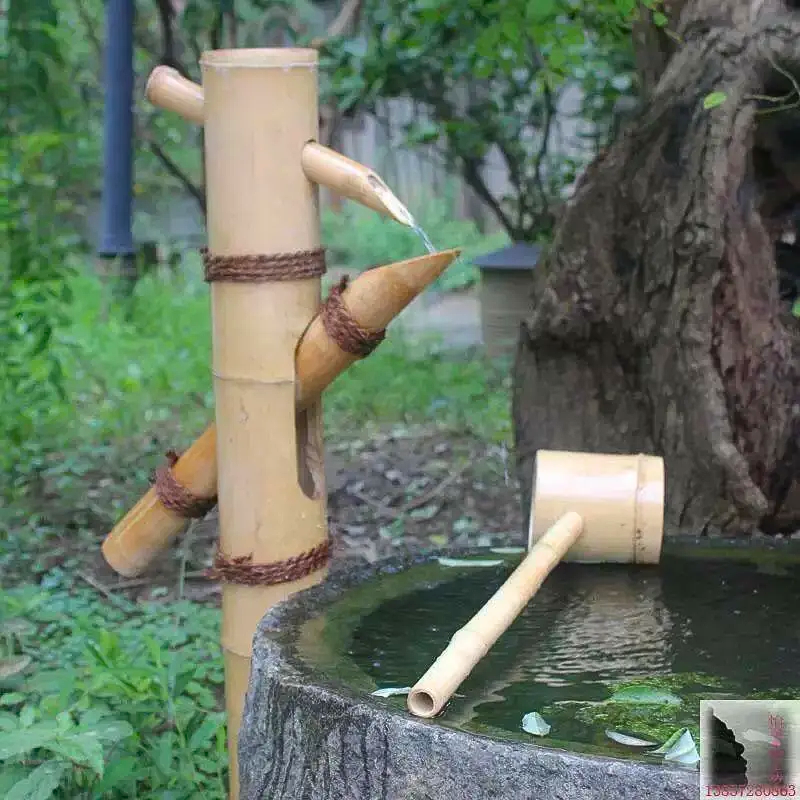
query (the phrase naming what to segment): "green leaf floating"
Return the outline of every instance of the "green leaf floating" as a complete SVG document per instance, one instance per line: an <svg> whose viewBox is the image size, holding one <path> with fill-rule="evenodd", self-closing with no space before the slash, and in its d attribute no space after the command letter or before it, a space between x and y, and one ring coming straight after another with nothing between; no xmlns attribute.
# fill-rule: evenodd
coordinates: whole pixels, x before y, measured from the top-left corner
<svg viewBox="0 0 800 800"><path fill-rule="evenodd" d="M545 736L550 732L551 727L538 712L531 712L523 716L522 723L522 729L529 734L540 736Z"/></svg>
<svg viewBox="0 0 800 800"><path fill-rule="evenodd" d="M504 563L503 559L490 560L482 559L463 559L443 557L439 557L438 561L441 566L448 567L492 567L500 565Z"/></svg>
<svg viewBox="0 0 800 800"><path fill-rule="evenodd" d="M684 728L677 731L663 744L655 750L648 752L652 755L663 755L665 761L676 763L687 766L694 766L699 762L700 758L695 743L691 734L688 729Z"/></svg>
<svg viewBox="0 0 800 800"><path fill-rule="evenodd" d="M372 696L384 698L400 695L407 695L411 691L411 687L402 687L398 688L392 687L380 689L371 692Z"/></svg>
<svg viewBox="0 0 800 800"><path fill-rule="evenodd" d="M651 747L657 743L655 742L631 736L614 731L606 730L605 732L607 737L620 744L635 747Z"/></svg>
<svg viewBox="0 0 800 800"><path fill-rule="evenodd" d="M656 688L643 684L639 685L631 685L620 688L610 697L608 702L628 703L642 705L679 705L683 702L679 697L665 690Z"/></svg>
<svg viewBox="0 0 800 800"><path fill-rule="evenodd" d="M506 555L522 554L526 552L524 547L503 546L501 547L494 547L490 548L490 551L495 554Z"/></svg>

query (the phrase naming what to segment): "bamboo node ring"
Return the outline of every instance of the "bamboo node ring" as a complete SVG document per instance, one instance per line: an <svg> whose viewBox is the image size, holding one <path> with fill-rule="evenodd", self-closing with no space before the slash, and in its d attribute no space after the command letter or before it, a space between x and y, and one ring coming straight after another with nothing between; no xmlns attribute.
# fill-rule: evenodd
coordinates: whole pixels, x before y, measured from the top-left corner
<svg viewBox="0 0 800 800"><path fill-rule="evenodd" d="M218 551L212 567L206 571L206 577L212 580L249 586L264 586L296 581L316 571L325 565L330 558L331 542L328 538L314 548L284 560L263 564L253 564L253 554L230 558Z"/></svg>
<svg viewBox="0 0 800 800"><path fill-rule="evenodd" d="M253 283L297 280L318 277L324 274L326 270L325 249L319 248L291 252L268 254L212 255L207 248L202 248L201 253L203 258L206 282L249 282Z"/></svg>
<svg viewBox="0 0 800 800"><path fill-rule="evenodd" d="M384 340L386 334L385 330L371 331L360 325L351 315L346 307L342 298L342 294L347 287L349 280L348 276L344 276L338 284L332 288L321 309L321 321L326 332L343 351L361 358L365 357L374 351L377 346Z"/></svg>
<svg viewBox="0 0 800 800"><path fill-rule="evenodd" d="M216 496L208 497L201 497L193 493L176 479L171 469L177 462L180 456L173 449L166 452L167 464L156 469L153 481L154 488L160 502L169 510L184 518L203 518L216 504L217 500Z"/></svg>

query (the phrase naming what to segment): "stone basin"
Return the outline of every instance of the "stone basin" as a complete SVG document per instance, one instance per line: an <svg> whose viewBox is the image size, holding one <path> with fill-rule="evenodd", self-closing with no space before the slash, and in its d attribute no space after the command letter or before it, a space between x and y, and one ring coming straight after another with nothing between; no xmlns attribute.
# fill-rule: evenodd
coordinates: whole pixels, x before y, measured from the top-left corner
<svg viewBox="0 0 800 800"><path fill-rule="evenodd" d="M255 636L251 677L239 742L241 800L446 800L464 798L509 800L692 799L699 797L699 768L675 766L610 740L602 730L611 723L575 718L572 708L590 709L612 691L604 683L651 675L670 680L690 673L694 691L735 696L800 697L800 629L796 611L800 597L800 543L785 541L759 544L681 537L666 541L660 567L560 564L538 594L461 687L442 715L427 722L406 712L405 697L380 698L370 695L377 688L412 685L460 627L496 589L522 556L484 550L393 559L367 567L333 571L324 584L291 597L264 616ZM553 727L548 737L533 737L520 729L523 712L540 710ZM438 556L502 560L496 566L441 566ZM720 681L709 687L708 675Z"/></svg>

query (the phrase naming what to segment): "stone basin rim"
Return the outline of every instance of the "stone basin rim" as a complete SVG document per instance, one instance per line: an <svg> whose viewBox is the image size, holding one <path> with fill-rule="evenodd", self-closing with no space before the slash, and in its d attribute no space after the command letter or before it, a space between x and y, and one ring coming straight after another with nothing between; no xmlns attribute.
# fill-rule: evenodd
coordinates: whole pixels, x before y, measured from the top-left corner
<svg viewBox="0 0 800 800"><path fill-rule="evenodd" d="M561 771L574 768L584 775L596 774L598 780L621 770L647 785L669 787L670 797L693 797L699 782L699 771L669 765L651 764L554 748L539 743L508 740L477 732L450 728L437 722L414 717L406 711L389 706L379 698L357 691L343 682L333 682L318 674L298 654L294 634L303 624L321 615L348 590L369 580L429 562L440 556L456 557L477 556L491 557L489 547L446 548L428 552L395 556L372 563L334 565L324 583L298 593L272 608L261 620L254 638L254 658L267 665L268 672L293 694L318 707L327 704L360 714L367 714L388 725L399 725L412 736L436 736L468 743L473 747L498 747L512 757L522 758L536 769ZM682 535L671 537L664 542L664 554L694 553L697 558L728 558L748 560L762 558L800 557L800 543L793 540L745 540ZM246 704L251 704L252 683Z"/></svg>

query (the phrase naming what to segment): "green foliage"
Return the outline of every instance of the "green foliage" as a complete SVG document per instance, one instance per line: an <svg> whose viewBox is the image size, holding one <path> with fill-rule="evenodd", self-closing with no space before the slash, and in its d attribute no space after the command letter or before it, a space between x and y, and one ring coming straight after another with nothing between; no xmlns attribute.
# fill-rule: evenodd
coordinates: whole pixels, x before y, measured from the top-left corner
<svg viewBox="0 0 800 800"><path fill-rule="evenodd" d="M586 94L584 111L601 127L616 99L631 88L633 69L629 27L641 7L635 0L580 4L567 0L524 2L517 0L450 0L446 4L429 0L367 0L363 11L364 39L335 39L325 46L322 73L329 78L326 87L343 110L376 112L380 99L408 97L425 106L431 118L408 126L408 138L412 144L440 143L450 164L489 206L513 240L546 238L552 228L563 188L573 180L581 161L550 152L550 136L556 124L559 96L570 86L581 85ZM492 147L501 152L513 190L508 197L493 198L481 175L481 169Z"/></svg>
<svg viewBox="0 0 800 800"><path fill-rule="evenodd" d="M162 798L225 797L226 764L224 715L219 710L223 671L218 642L219 611L182 601L169 605L101 602L96 595L70 584L64 573L56 570L46 575L47 590L28 587L7 591L0 598L1 655L24 653L32 658L28 670L0 680L0 796L12 798Z"/></svg>
<svg viewBox="0 0 800 800"><path fill-rule="evenodd" d="M207 287L199 278L199 259L196 255L187 262L187 271L174 275L152 275L140 282L127 310L114 305L111 289L87 270L77 270L67 285L73 300L64 311L70 315L49 347L49 356L63 368L62 394L42 401L36 393L21 398L32 421L30 438L13 451L17 460L3 485L6 501L21 501L27 495L32 503L36 492L60 498L58 522L77 528L107 526L131 498L114 494L130 480L141 486L167 448L184 446L212 415L209 315ZM187 426L182 439L176 432L182 422Z"/></svg>
<svg viewBox="0 0 800 800"><path fill-rule="evenodd" d="M365 429L365 420L374 425L398 421L409 423L438 422L444 427L472 431L491 440L507 441L510 433L509 399L509 379L503 365L490 365L479 356L456 358L451 355L433 350L428 352L397 337L385 343L369 358L352 366L327 393L325 407L327 427L337 432L353 432Z"/></svg>
<svg viewBox="0 0 800 800"><path fill-rule="evenodd" d="M0 369L0 407L3 411L0 433L6 446L0 449L0 471L11 473L47 409L63 393L63 365L50 346L65 318L65 306L69 299L66 281L69 273L68 254L77 240L53 225L65 205L56 190L73 154L75 116L60 96L64 88L63 52L66 47L52 3L38 2L10 4L7 26L9 68L6 72L6 90L11 102L1 124L7 145L0 154L0 232L4 245L0 250L0 339L5 347Z"/></svg>

